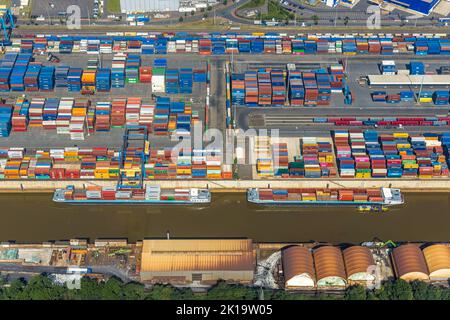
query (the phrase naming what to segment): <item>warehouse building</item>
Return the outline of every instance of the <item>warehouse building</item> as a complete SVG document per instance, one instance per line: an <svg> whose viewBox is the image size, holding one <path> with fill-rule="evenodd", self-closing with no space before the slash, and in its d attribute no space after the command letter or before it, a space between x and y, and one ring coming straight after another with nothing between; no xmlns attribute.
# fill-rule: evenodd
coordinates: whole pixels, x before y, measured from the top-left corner
<svg viewBox="0 0 450 320"><path fill-rule="evenodd" d="M395 273L397 277L407 281L422 280L420 281L429 280L429 274L426 262L423 254L419 246L415 244L405 244L393 249L392 255L392 259Z"/></svg>
<svg viewBox="0 0 450 320"><path fill-rule="evenodd" d="M318 287L344 287L347 285L345 267L343 258L342 253L340 248L332 246L324 246L314 250L313 254L314 260Z"/></svg>
<svg viewBox="0 0 450 320"><path fill-rule="evenodd" d="M245 239L220 239L216 240L212 239L173 239L165 240L143 240L143 246L141 264L141 280L157 283L170 283L174 284L201 283L209 284L222 280L233 282L245 283L249 283L253 280L254 270L254 258L252 241Z"/></svg>
<svg viewBox="0 0 450 320"><path fill-rule="evenodd" d="M282 263L285 286L286 289L295 289L313 287L315 286L315 274L313 258L312 254L308 248L297 246L290 246L282 250Z"/></svg>
<svg viewBox="0 0 450 320"><path fill-rule="evenodd" d="M375 275L371 271L375 264L374 258L372 253L369 248L360 246L353 246L343 250L343 254L346 272L348 281L361 282L375 281Z"/></svg>
<svg viewBox="0 0 450 320"><path fill-rule="evenodd" d="M180 0L120 0L121 12L127 14L139 13L156 12L163 12L178 11L180 7Z"/></svg>
<svg viewBox="0 0 450 320"><path fill-rule="evenodd" d="M428 268L430 280L435 280L446 281L450 280L450 249L447 245L441 244L435 244L427 247L422 250Z"/></svg>
<svg viewBox="0 0 450 320"><path fill-rule="evenodd" d="M381 7L387 6L391 6L397 9L406 11L412 13L412 14L429 15L438 4L441 0L379 0L374 2L380 3Z"/></svg>

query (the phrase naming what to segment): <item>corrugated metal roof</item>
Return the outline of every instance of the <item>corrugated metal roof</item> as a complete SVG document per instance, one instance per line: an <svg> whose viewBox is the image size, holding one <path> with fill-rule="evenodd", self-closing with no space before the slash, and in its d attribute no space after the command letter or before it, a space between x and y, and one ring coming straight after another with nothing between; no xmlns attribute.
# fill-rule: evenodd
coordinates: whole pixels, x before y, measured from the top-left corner
<svg viewBox="0 0 450 320"><path fill-rule="evenodd" d="M364 273L368 272L368 267L375 265L375 262L373 258L372 252L367 247L357 246L353 246L344 250L343 254L347 276L350 278L353 275L357 273Z"/></svg>
<svg viewBox="0 0 450 320"><path fill-rule="evenodd" d="M121 7L121 11L124 13L152 12L161 11L178 11L180 4L180 0L120 0Z"/></svg>
<svg viewBox="0 0 450 320"><path fill-rule="evenodd" d="M428 271L424 256L418 245L414 244L406 244L398 247L394 249L392 254L396 273L398 277L407 280L424 280L428 279Z"/></svg>
<svg viewBox="0 0 450 320"><path fill-rule="evenodd" d="M296 276L307 273L315 281L315 274L313 258L312 254L309 249L304 247L298 246L292 246L282 250L282 261L284 277L286 282Z"/></svg>
<svg viewBox="0 0 450 320"><path fill-rule="evenodd" d="M443 277L450 277L450 249L447 245L441 244L436 244L427 247L423 249L423 252L428 269L430 273L430 277L436 277L434 276Z"/></svg>
<svg viewBox="0 0 450 320"><path fill-rule="evenodd" d="M207 239L191 240L176 239L172 240L144 240L143 245L141 268L141 272L152 271L202 271L225 270L253 270L253 252L252 241L247 239L239 240L211 240Z"/></svg>
<svg viewBox="0 0 450 320"><path fill-rule="evenodd" d="M345 280L346 279L346 275L344 262L341 251L338 247L330 246L325 246L317 249L313 252L317 281L329 277L339 277Z"/></svg>

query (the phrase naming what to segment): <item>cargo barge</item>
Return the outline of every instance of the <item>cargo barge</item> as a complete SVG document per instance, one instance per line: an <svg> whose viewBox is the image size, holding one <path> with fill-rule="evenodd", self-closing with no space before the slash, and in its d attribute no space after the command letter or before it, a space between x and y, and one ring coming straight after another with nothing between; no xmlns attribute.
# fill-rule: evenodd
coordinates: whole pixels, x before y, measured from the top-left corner
<svg viewBox="0 0 450 320"><path fill-rule="evenodd" d="M404 199L400 189L387 188L362 189L277 189L251 188L247 190L247 198L248 202L263 205L276 205L299 206L353 206L362 209L375 209L404 204Z"/></svg>
<svg viewBox="0 0 450 320"><path fill-rule="evenodd" d="M211 192L207 189L190 188L182 189L161 189L160 186L148 186L142 189L134 189L122 190L114 187L92 188L77 190L73 186L69 186L64 189L56 189L53 196L53 202L81 205L97 204L130 205L182 205L209 204L211 201Z"/></svg>

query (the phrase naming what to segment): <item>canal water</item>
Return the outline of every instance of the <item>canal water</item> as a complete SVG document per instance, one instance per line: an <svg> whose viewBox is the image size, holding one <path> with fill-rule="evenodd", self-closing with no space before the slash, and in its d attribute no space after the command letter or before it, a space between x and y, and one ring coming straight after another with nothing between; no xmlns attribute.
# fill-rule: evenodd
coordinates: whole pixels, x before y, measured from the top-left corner
<svg viewBox="0 0 450 320"><path fill-rule="evenodd" d="M97 238L126 238L132 242L148 237L165 237L168 230L172 238L185 237L247 237L259 242L293 242L326 241L335 243L371 241L375 236L382 240L407 241L450 241L450 193L407 193L405 206L392 208L386 213L360 213L354 208L325 207L317 208L299 208L263 207L247 203L244 194L213 194L213 203L207 207L185 206L76 206L53 203L50 194L0 194L0 241L14 240L19 243L28 242L37 242L75 238L87 238L92 241Z"/></svg>

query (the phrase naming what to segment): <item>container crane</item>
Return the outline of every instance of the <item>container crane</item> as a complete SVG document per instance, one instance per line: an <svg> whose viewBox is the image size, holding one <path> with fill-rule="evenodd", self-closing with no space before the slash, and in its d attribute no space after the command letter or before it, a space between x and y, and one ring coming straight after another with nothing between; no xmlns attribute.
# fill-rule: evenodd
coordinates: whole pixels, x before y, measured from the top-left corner
<svg viewBox="0 0 450 320"><path fill-rule="evenodd" d="M13 29L15 28L14 17L12 14L11 9L5 5L1 5L0 8L0 22L2 30L3 30L4 38L2 42L2 45L8 45L12 42L10 42L10 37Z"/></svg>
<svg viewBox="0 0 450 320"><path fill-rule="evenodd" d="M353 102L353 98L349 87L345 78L344 77L342 81L343 85L344 103L344 104L348 105L351 105Z"/></svg>
<svg viewBox="0 0 450 320"><path fill-rule="evenodd" d="M142 189L144 185L143 181L145 177L145 163L148 157L149 153L148 128L144 126L126 126L125 131L122 149L119 158L119 181L117 187L119 189ZM140 170L137 172L129 172L129 168L126 169L127 157L138 157L140 160Z"/></svg>

